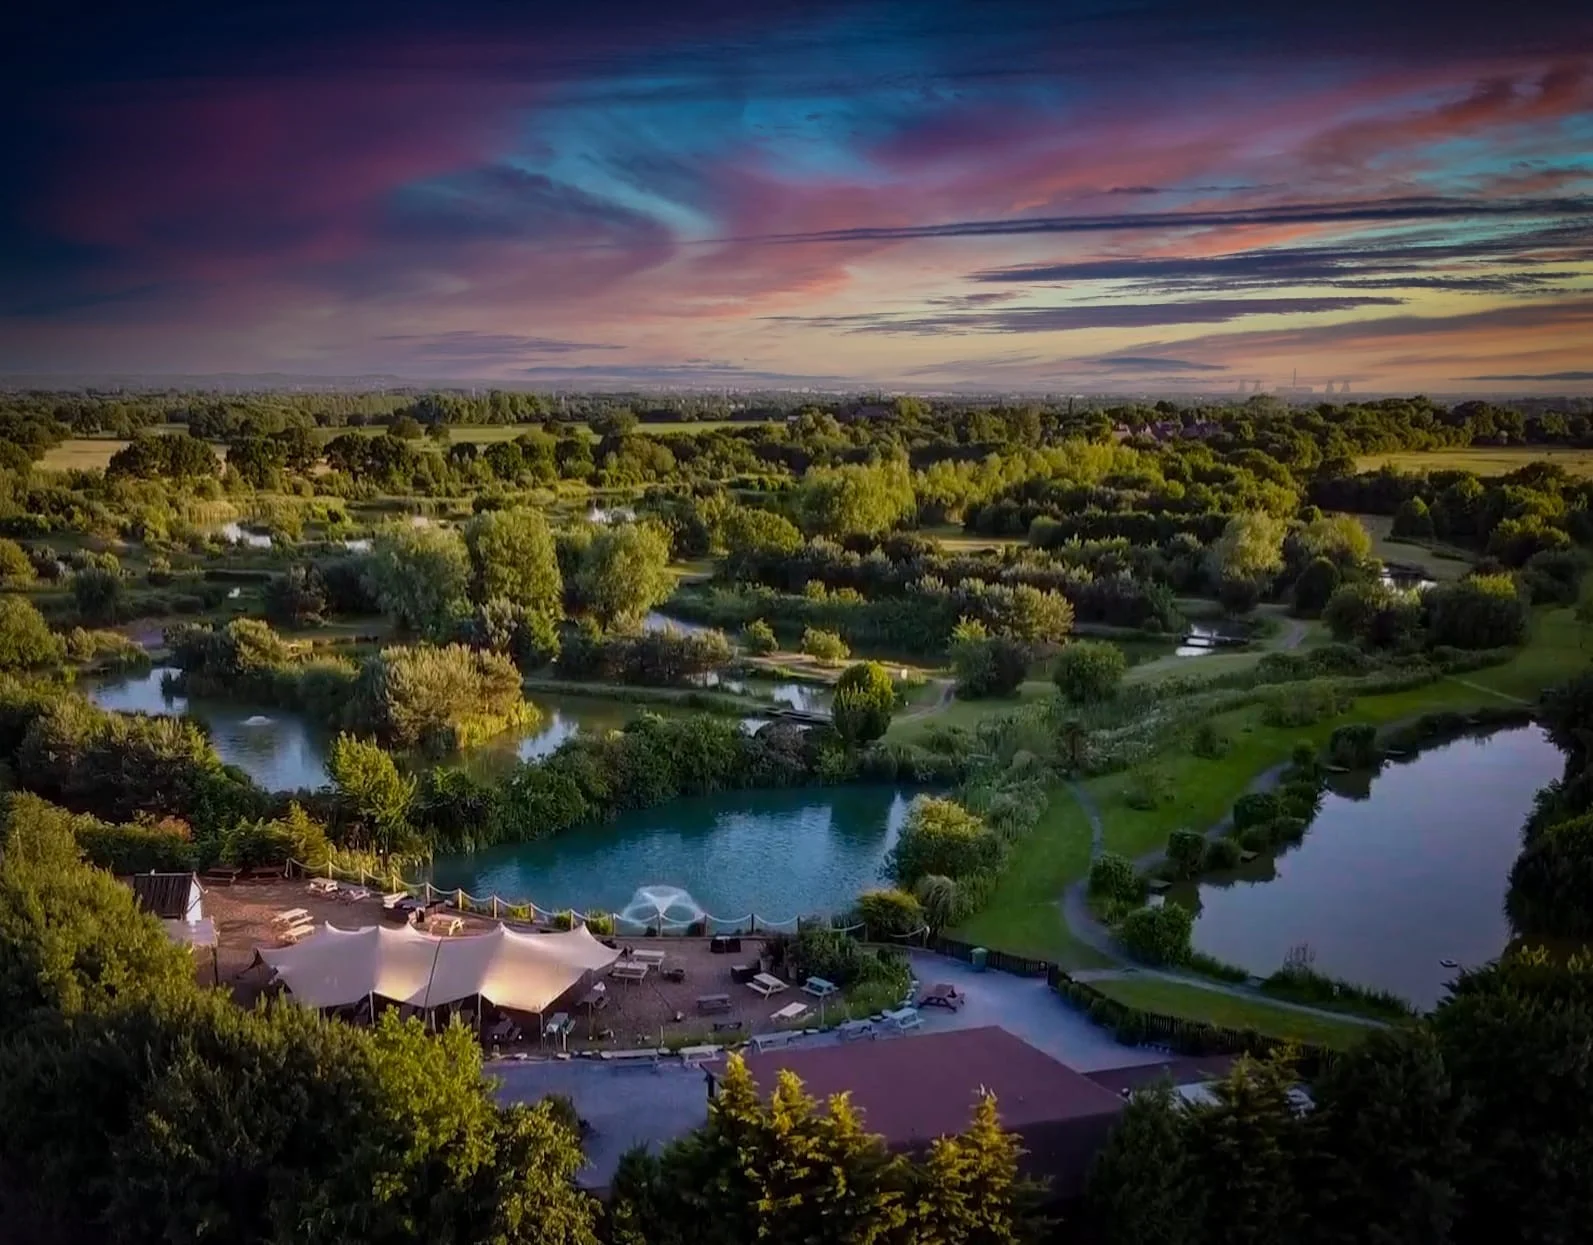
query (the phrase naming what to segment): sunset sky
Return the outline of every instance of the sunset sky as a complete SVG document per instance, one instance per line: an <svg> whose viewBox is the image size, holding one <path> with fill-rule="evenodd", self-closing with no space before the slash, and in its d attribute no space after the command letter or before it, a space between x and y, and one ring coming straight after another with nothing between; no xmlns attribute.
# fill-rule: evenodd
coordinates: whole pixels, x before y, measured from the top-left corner
<svg viewBox="0 0 1593 1245"><path fill-rule="evenodd" d="M36 5L6 42L0 190L0 372L38 375L274 373L578 385L1235 392L1242 381L1350 382L1354 391L1593 392L1593 3L1240 3L868 3L694 0L341 4Z"/></svg>

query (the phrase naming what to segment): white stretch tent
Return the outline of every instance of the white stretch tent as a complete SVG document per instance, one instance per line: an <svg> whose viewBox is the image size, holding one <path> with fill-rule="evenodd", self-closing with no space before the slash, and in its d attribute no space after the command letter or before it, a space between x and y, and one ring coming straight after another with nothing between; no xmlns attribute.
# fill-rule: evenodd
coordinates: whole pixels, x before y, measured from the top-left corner
<svg viewBox="0 0 1593 1245"><path fill-rule="evenodd" d="M373 995L413 1006L441 1006L479 995L501 1008L538 1013L581 980L585 973L611 964L620 953L596 940L584 926L562 933L524 934L500 926L485 935L443 938L426 935L410 927L373 926L351 931L326 926L294 946L258 949L260 956L301 1005L319 1008L352 1005Z"/></svg>

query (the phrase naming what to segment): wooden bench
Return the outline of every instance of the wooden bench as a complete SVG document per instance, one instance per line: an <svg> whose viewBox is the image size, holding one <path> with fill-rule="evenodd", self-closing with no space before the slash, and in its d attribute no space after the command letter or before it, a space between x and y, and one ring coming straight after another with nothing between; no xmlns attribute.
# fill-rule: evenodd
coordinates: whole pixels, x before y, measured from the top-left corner
<svg viewBox="0 0 1593 1245"><path fill-rule="evenodd" d="M862 1019L845 1022L838 1026L836 1032L840 1041L844 1042L867 1037L872 1039L877 1035L872 1021Z"/></svg>
<svg viewBox="0 0 1593 1245"><path fill-rule="evenodd" d="M712 994L698 997L696 1004L699 1014L707 1015L728 1012L733 1010L729 994Z"/></svg>
<svg viewBox="0 0 1593 1245"><path fill-rule="evenodd" d="M786 1046L795 1038L802 1035L800 1030L789 1030L777 1032L753 1035L750 1040L758 1052L762 1054L765 1050Z"/></svg>
<svg viewBox="0 0 1593 1245"><path fill-rule="evenodd" d="M715 1058L721 1052L721 1047L713 1044L704 1044L682 1048L679 1052L684 1063L688 1066L694 1066L702 1061Z"/></svg>
<svg viewBox="0 0 1593 1245"><path fill-rule="evenodd" d="M743 1030L744 1026L744 1021L739 1020L722 1021L714 1022L712 1027L714 1033L731 1032L739 1032Z"/></svg>

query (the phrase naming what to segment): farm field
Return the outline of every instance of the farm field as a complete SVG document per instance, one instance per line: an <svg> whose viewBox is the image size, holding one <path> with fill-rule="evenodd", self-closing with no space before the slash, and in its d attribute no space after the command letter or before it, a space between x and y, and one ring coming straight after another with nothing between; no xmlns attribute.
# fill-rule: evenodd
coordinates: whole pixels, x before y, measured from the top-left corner
<svg viewBox="0 0 1593 1245"><path fill-rule="evenodd" d="M1474 447L1428 451L1401 451L1363 456L1357 459L1358 471L1373 471L1385 466L1408 472L1468 471L1482 477L1506 475L1533 462L1550 462L1575 475L1593 478L1593 449L1556 446L1523 446L1519 447Z"/></svg>

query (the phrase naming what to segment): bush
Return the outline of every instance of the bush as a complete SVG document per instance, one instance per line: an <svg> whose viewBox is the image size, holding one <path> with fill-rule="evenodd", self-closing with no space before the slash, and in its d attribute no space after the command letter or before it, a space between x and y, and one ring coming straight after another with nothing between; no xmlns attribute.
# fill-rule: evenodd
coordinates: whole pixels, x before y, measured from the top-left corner
<svg viewBox="0 0 1593 1245"><path fill-rule="evenodd" d="M1511 869L1506 905L1511 921L1520 935L1585 940L1593 936L1593 832L1593 815L1583 814L1545 827L1531 836Z"/></svg>
<svg viewBox="0 0 1593 1245"><path fill-rule="evenodd" d="M1306 818L1282 814L1259 828L1265 831L1269 845L1278 846L1293 842L1297 842L1304 836L1309 824Z"/></svg>
<svg viewBox="0 0 1593 1245"><path fill-rule="evenodd" d="M1207 846L1205 837L1197 831L1186 829L1172 831L1168 841L1166 856L1170 870L1176 878L1189 878L1195 876L1201 869L1206 856Z"/></svg>
<svg viewBox="0 0 1593 1245"><path fill-rule="evenodd" d="M1341 574L1337 565L1328 558L1320 557L1310 562L1300 574L1293 587L1293 611L1298 617L1313 618L1319 616L1340 584Z"/></svg>
<svg viewBox="0 0 1593 1245"><path fill-rule="evenodd" d="M1138 902L1143 898L1145 887L1132 862L1125 857L1111 852L1103 852L1092 860L1088 877L1088 891L1090 895L1108 900Z"/></svg>
<svg viewBox="0 0 1593 1245"><path fill-rule="evenodd" d="M1235 802L1232 815L1232 823L1235 831L1242 831L1252 826L1264 824L1272 821L1282 814L1281 805L1277 795L1266 792L1250 792L1239 797Z"/></svg>
<svg viewBox="0 0 1593 1245"><path fill-rule="evenodd" d="M123 593L123 584L120 571L96 566L92 566L74 573L71 580L71 594L78 616L83 622L91 624L113 623L117 620Z"/></svg>
<svg viewBox="0 0 1593 1245"><path fill-rule="evenodd" d="M0 584L8 588L24 587L32 583L37 576L32 560L16 541L6 538L0 538Z"/></svg>
<svg viewBox="0 0 1593 1245"><path fill-rule="evenodd" d="M799 646L801 652L826 664L835 664L846 659L850 653L850 649L837 633L816 628L810 627L804 629Z"/></svg>
<svg viewBox="0 0 1593 1245"><path fill-rule="evenodd" d="M1138 908L1129 913L1118 926L1116 934L1125 949L1135 959L1153 966L1185 964L1191 953L1191 938L1194 918L1191 912L1177 904L1164 903L1160 906Z"/></svg>
<svg viewBox="0 0 1593 1245"><path fill-rule="evenodd" d="M755 655L763 655L776 651L779 645L775 633L768 623L761 619L756 619L746 625L740 636L740 642L747 651Z"/></svg>
<svg viewBox="0 0 1593 1245"><path fill-rule="evenodd" d="M935 932L954 924L959 907L958 884L946 875L929 874L920 878L914 888L914 896L919 902L925 923Z"/></svg>
<svg viewBox="0 0 1593 1245"><path fill-rule="evenodd" d="M1524 641L1528 618L1527 605L1519 596L1514 579L1507 575L1473 575L1457 583L1440 585L1429 590L1422 598L1430 642L1466 650L1487 649L1517 645Z"/></svg>
<svg viewBox="0 0 1593 1245"><path fill-rule="evenodd" d="M65 650L62 639L53 633L38 610L23 596L0 596L0 671L10 672L56 666L63 660Z"/></svg>
<svg viewBox="0 0 1593 1245"><path fill-rule="evenodd" d="M1061 694L1072 703L1099 703L1113 698L1127 668L1127 658L1118 646L1105 641L1074 641L1066 646L1058 656L1053 667L1052 677Z"/></svg>
<svg viewBox="0 0 1593 1245"><path fill-rule="evenodd" d="M1348 768L1370 768L1378 762L1377 731L1375 725L1364 723L1353 723L1335 728L1329 739L1328 754L1333 763Z"/></svg>
<svg viewBox="0 0 1593 1245"><path fill-rule="evenodd" d="M189 827L185 823L172 819L113 825L85 817L77 819L75 829L77 841L89 863L119 875L156 871L164 872L193 870L198 862Z"/></svg>
<svg viewBox="0 0 1593 1245"><path fill-rule="evenodd" d="M981 637L955 640L950 649L950 659L956 678L956 692L959 697L970 699L992 696L1006 696L1015 692L1027 674L1032 654L1028 645L1006 636Z"/></svg>
<svg viewBox="0 0 1593 1245"><path fill-rule="evenodd" d="M832 720L837 734L850 745L866 743L883 736L888 728L895 705L895 690L889 675L882 666L871 661L850 666L837 681L832 707Z"/></svg>
<svg viewBox="0 0 1593 1245"><path fill-rule="evenodd" d="M1200 868L1205 871L1223 871L1235 869L1241 862L1241 845L1235 839L1227 837L1219 837L1206 841L1204 849L1204 855Z"/></svg>
<svg viewBox="0 0 1593 1245"><path fill-rule="evenodd" d="M389 647L362 665L346 721L356 730L403 747L419 746L450 750L535 720L536 710L523 700L520 674L511 660L499 654L474 650L455 644L441 647Z"/></svg>
<svg viewBox="0 0 1593 1245"><path fill-rule="evenodd" d="M1212 723L1208 721L1197 726L1191 744L1191 751L1196 755L1206 759L1219 759L1227 754L1233 744L1231 738L1223 733Z"/></svg>
<svg viewBox="0 0 1593 1245"><path fill-rule="evenodd" d="M913 934L925 926L924 911L919 901L913 894L897 889L873 889L864 892L859 898L857 905L858 917L867 927L867 934L874 939L896 935Z"/></svg>
<svg viewBox="0 0 1593 1245"><path fill-rule="evenodd" d="M886 859L885 871L902 887L910 887L927 875L944 875L960 882L971 875L995 871L1003 855L1001 841L989 831L982 820L956 801L920 795L914 800L899 838Z"/></svg>
<svg viewBox="0 0 1593 1245"><path fill-rule="evenodd" d="M1124 800L1132 808L1142 811L1150 811L1164 803L1171 796L1171 782L1165 773L1148 766L1141 766L1131 772L1124 788Z"/></svg>

